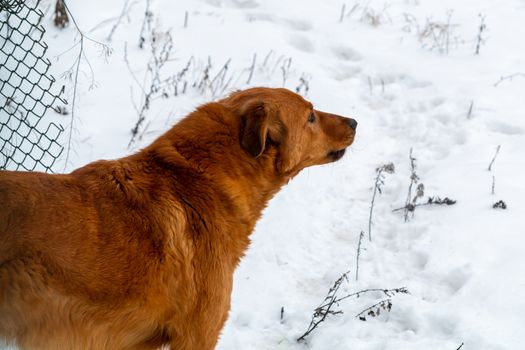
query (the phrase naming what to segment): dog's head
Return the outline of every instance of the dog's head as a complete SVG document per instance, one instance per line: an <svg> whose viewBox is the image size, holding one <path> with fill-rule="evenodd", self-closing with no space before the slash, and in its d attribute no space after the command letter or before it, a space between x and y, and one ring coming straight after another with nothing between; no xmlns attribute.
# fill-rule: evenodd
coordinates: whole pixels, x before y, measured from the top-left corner
<svg viewBox="0 0 525 350"><path fill-rule="evenodd" d="M327 163L339 160L344 154L347 147L351 145L354 139L357 122L353 119L319 111L313 108L312 104L297 94L286 89L276 88L253 88L234 93L222 102L234 110L235 114L241 118L240 139L241 147L254 158L260 157L276 148L275 153L277 170L285 176L294 176L305 167Z"/></svg>

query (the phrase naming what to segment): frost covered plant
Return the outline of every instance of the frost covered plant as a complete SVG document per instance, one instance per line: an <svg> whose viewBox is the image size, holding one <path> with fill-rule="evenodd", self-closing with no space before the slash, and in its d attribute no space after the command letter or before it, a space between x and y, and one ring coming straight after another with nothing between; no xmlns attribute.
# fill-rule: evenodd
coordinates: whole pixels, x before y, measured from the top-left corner
<svg viewBox="0 0 525 350"><path fill-rule="evenodd" d="M295 89L296 93L301 94L304 96L307 96L310 88L309 85L310 77L306 75L303 72L303 74L299 79L299 83Z"/></svg>
<svg viewBox="0 0 525 350"><path fill-rule="evenodd" d="M426 202L417 203L417 201L423 198L425 194L425 188L424 184L419 182L420 179L416 172L416 159L412 155L412 149L411 147L409 157L411 166L410 183L408 188L408 192L404 207L393 209L393 212L403 210L404 214L404 219L406 223L409 219L409 215L412 214L412 218L414 215L415 209L420 206L437 205L447 205L447 206L456 204L457 201L448 197L442 198L438 196L430 197L429 196ZM412 196L413 186L417 184L414 196Z"/></svg>
<svg viewBox="0 0 525 350"><path fill-rule="evenodd" d="M456 204L457 201L446 197L442 199L438 196L434 197L428 197L427 203L420 204L423 205L433 205L431 204L440 205L451 205Z"/></svg>
<svg viewBox="0 0 525 350"><path fill-rule="evenodd" d="M377 308L383 308L383 310L390 311L392 307L391 298L397 294L409 294L409 291L405 287L390 289L366 289L339 297L337 294L343 282L348 280L349 271L347 271L335 281L333 285L328 292L322 303L315 309L310 323L306 332L296 339L298 342L305 341L307 336L311 334L329 315L334 315L343 314L343 310L336 309L341 301L352 297L359 298L361 295L374 292L379 292L389 297L365 309L355 316L362 320L360 317L363 314L373 317L379 316L380 312Z"/></svg>
<svg viewBox="0 0 525 350"><path fill-rule="evenodd" d="M445 20L435 20L431 18L427 18L424 25L420 25L416 17L410 14L406 13L403 14L405 23L402 29L403 31L416 34L417 38L421 44L422 48L433 51L437 51L441 54L448 54L451 47L453 44L457 47L461 40L458 36L454 35L454 30L457 25L451 23L452 10L448 10Z"/></svg>
<svg viewBox="0 0 525 350"><path fill-rule="evenodd" d="M392 303L390 298L387 298L369 307L368 307L356 315L356 319L357 318L362 321L367 321L366 317L376 317L380 315L381 311L382 310L386 310L384 311L390 312L392 307Z"/></svg>
<svg viewBox="0 0 525 350"><path fill-rule="evenodd" d="M414 212L416 207L422 206L435 205L447 205L447 206L456 204L457 202L458 201L448 198L450 197L445 197L442 199L438 196L434 196L436 197L428 197L427 201L423 203L411 204L408 205L408 208L406 207L397 208L392 211L396 212L395 211L403 210L407 210L410 212Z"/></svg>
<svg viewBox="0 0 525 350"><path fill-rule="evenodd" d="M412 213L412 217L413 217L416 205L416 200L424 195L424 184L420 183L418 185L419 177L416 172L416 159L412 155L413 151L411 147L409 156L411 168L410 183L408 189L408 193L405 204L404 208L404 219L406 223L409 219L409 213ZM415 184L418 184L417 189L416 195L412 198L412 189Z"/></svg>
<svg viewBox="0 0 525 350"><path fill-rule="evenodd" d="M384 185L385 173L389 174L393 174L395 171L395 165L391 162L376 168L376 175L373 194L371 202L370 210L369 219L368 231L369 241L371 241L371 231L373 211L375 202L376 195L377 193L382 194L382 185Z"/></svg>
<svg viewBox="0 0 525 350"><path fill-rule="evenodd" d="M366 6L363 8L360 20L371 25L372 26L376 27L385 22L390 21L390 18L387 11L388 7L386 4L383 9L379 11L373 9L368 6Z"/></svg>
<svg viewBox="0 0 525 350"><path fill-rule="evenodd" d="M140 108L136 108L138 116L137 120L134 126L131 130L131 138L127 147L130 147L134 143L139 134L142 125L146 119L147 113L150 109L151 103L161 91L161 87L164 81L161 77L161 72L164 66L171 58L173 46L173 40L170 32L158 32L152 29L150 33L150 41L151 57L147 65L146 78L143 80L149 82L144 86L140 85L142 93ZM125 59L129 70L136 82L139 81L130 67L127 57L127 49L125 49Z"/></svg>
<svg viewBox="0 0 525 350"><path fill-rule="evenodd" d="M358 1L352 7L347 13L346 8L344 4L341 11L340 20L341 23L345 17L349 17L355 13L359 16L359 21L370 25L376 27L386 22L391 22L391 19L388 13L389 4L385 4L381 10L377 10L371 7L367 1L364 5Z"/></svg>
<svg viewBox="0 0 525 350"><path fill-rule="evenodd" d="M418 34L419 39L423 47L432 50L436 50L442 54L449 54L450 45L454 42L457 43L458 39L453 34L453 32L455 25L451 24L452 11L448 11L445 21L439 21L427 19L426 24Z"/></svg>
<svg viewBox="0 0 525 350"><path fill-rule="evenodd" d="M355 316L357 318L362 321L366 321L368 319L365 317L376 317L380 316L382 310L387 311L385 312L390 312L393 306L391 297L397 294L409 294L409 291L404 287L399 288L388 290L384 290L382 291L388 298L382 300L364 309Z"/></svg>

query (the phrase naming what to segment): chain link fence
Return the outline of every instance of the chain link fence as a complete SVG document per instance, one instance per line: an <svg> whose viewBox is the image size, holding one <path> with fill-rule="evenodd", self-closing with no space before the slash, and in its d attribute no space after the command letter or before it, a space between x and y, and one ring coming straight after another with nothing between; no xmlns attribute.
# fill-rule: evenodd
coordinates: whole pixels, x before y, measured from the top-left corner
<svg viewBox="0 0 525 350"><path fill-rule="evenodd" d="M48 73L51 63L45 56L48 47L42 39L45 31L41 24L44 14L37 8L40 1L0 0L0 169L21 170L37 170L51 172L54 165L63 152L63 148L58 139L64 130L62 126L54 123L45 116L49 109L52 114L64 111L56 105L68 103L61 97L64 87L60 91L56 88L55 79Z"/></svg>

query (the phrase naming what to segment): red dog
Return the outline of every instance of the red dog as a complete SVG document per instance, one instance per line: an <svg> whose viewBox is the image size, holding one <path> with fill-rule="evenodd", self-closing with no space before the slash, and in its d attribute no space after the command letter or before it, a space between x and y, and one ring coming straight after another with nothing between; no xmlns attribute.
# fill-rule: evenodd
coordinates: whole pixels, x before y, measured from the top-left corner
<svg viewBox="0 0 525 350"><path fill-rule="evenodd" d="M353 140L357 121L314 110L311 104L298 95L284 89L255 88L234 93L228 98L201 106L144 150L119 160L94 162L65 175L54 175L32 172L0 171L0 340L27 349L151 349L168 346L172 349L213 350L229 312L233 272L248 246L250 234L263 209L275 193L304 167L339 160Z"/></svg>

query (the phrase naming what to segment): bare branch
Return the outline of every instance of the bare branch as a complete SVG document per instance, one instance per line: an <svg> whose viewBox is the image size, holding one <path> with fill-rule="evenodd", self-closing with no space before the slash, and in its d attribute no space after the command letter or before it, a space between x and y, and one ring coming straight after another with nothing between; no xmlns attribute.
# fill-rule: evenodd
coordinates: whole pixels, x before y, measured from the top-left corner
<svg viewBox="0 0 525 350"><path fill-rule="evenodd" d="M328 315L335 315L342 314L343 310L333 310L334 306L336 306L343 300L353 297L359 298L363 294L374 292L381 292L389 298L399 293L408 294L408 290L404 287L392 289L367 289L346 295L342 297L337 297L337 293L343 281L348 279L349 270L336 280L321 304L315 309L310 323L306 332L296 339L298 342L305 341L306 337L310 334L326 319Z"/></svg>

